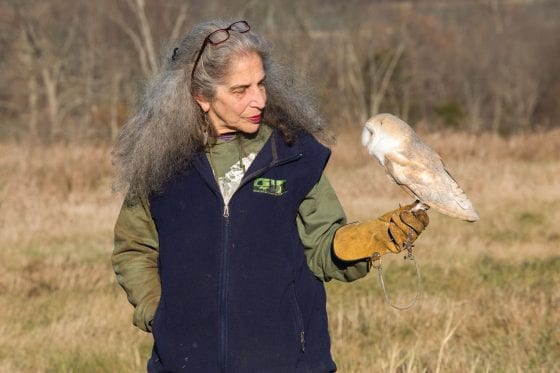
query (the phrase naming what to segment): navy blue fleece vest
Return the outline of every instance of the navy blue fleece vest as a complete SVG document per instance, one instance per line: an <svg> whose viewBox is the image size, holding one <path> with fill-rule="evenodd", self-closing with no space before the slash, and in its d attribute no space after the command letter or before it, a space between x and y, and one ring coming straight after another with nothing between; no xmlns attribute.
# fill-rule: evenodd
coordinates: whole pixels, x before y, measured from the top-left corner
<svg viewBox="0 0 560 373"><path fill-rule="evenodd" d="M318 181L330 154L329 150L308 135L300 135L293 146L286 145L275 130L248 170L240 186L226 208L205 154L200 154L188 168L168 182L163 193L150 201L152 215L158 231L160 248L159 267L162 289L162 296L153 322L154 350L147 369L154 372L330 372L336 369L330 354L330 341L327 328L326 299L323 283L314 276L307 265L296 224L299 205Z"/></svg>

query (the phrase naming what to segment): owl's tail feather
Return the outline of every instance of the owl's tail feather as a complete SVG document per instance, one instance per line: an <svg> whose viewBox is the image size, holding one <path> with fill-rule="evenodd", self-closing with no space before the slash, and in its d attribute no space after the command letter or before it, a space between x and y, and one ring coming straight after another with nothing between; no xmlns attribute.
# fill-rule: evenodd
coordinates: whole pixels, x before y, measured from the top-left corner
<svg viewBox="0 0 560 373"><path fill-rule="evenodd" d="M435 201L430 201L429 203L431 207L444 214L452 217L470 222L477 222L479 219L479 215L471 204L468 209L463 208L459 206L455 201L451 201L451 203L439 203Z"/></svg>

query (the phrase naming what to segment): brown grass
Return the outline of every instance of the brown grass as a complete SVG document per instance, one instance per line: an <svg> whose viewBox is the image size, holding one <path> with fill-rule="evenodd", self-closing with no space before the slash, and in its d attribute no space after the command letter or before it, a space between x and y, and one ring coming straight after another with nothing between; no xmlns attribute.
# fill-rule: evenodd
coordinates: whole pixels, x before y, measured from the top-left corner
<svg viewBox="0 0 560 373"><path fill-rule="evenodd" d="M375 273L353 284L327 283L329 313L334 355L342 372L553 371L560 369L560 257L558 253L560 227L560 130L504 139L496 136L449 133L428 134L420 131L423 138L441 154L449 169L475 203L481 215L480 223L468 224L431 212L431 225L418 241L416 252L422 276L422 293L417 305L408 311L396 311L386 305ZM115 281L109 262L112 245L112 228L122 201L110 192L111 167L108 146L79 145L35 146L0 143L0 308L3 312L0 328L0 372L49 372L142 371L151 346L151 337L130 326L131 308ZM411 200L387 179L374 161L359 147L358 132L340 134L327 173L351 221L373 217ZM384 259L385 280L393 301L403 304L414 296L414 274L399 255Z"/></svg>

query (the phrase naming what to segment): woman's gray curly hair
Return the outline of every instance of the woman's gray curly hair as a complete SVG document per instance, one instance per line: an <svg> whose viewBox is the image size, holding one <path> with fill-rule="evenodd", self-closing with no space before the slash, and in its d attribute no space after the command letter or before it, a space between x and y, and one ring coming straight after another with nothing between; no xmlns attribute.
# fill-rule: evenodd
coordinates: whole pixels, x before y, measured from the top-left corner
<svg viewBox="0 0 560 373"><path fill-rule="evenodd" d="M183 38L165 63L161 72L150 80L137 109L124 125L113 149L113 162L117 171L114 187L116 191L128 190L129 196L147 196L161 191L165 182L189 163L195 154L204 149L204 132L208 125L193 95L201 95L209 100L214 97L216 86L223 82L228 73L228 67L232 58L241 53L257 53L262 59L266 75L265 86L267 94L267 103L263 115L263 122L279 131L285 142L291 145L300 132L308 132L324 143L331 143L332 139L326 130L324 120L317 110L313 96L305 84L289 70L271 60L271 47L263 37L251 31L243 33L231 31L227 41L217 45L207 45L201 56L191 82L191 72L198 52L207 36L215 30L227 28L230 23L218 20L198 24Z"/></svg>

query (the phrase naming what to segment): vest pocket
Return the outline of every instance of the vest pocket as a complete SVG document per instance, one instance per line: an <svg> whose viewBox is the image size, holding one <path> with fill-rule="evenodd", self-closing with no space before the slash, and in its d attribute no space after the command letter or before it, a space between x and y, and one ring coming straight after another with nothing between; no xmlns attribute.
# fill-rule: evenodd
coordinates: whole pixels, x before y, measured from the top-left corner
<svg viewBox="0 0 560 373"><path fill-rule="evenodd" d="M291 296L293 305L294 321L301 353L305 353L305 336L303 316L300 308L298 303L294 285L292 282L291 289Z"/></svg>

